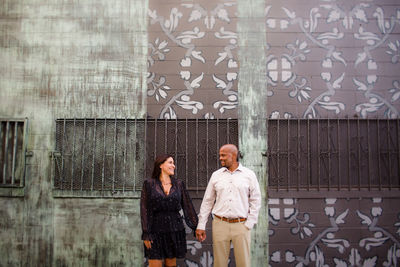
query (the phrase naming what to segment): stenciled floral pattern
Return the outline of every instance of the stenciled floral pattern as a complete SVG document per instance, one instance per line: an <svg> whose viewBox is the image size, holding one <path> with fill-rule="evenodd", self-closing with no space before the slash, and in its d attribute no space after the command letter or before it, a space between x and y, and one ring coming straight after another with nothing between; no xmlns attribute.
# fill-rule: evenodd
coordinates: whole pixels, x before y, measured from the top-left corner
<svg viewBox="0 0 400 267"><path fill-rule="evenodd" d="M192 115L207 118L214 118L216 112L222 114L229 110L236 109L238 104L237 88L235 82L238 78L238 64L235 52L237 48L237 33L228 29L223 25L216 27L220 23L228 25L231 23L231 15L229 10L237 4L231 1L215 4L214 9L208 10L200 4L184 3L175 7L171 7L169 16L167 18L159 14L157 9L149 9L150 24L157 26L162 33L160 37L156 37L154 44L150 44L149 60L148 97L154 97L161 110L157 117L165 119L177 119L177 108L189 111ZM172 61L169 68L177 70L178 76L159 74L155 71L158 62L166 61L170 53L181 54L181 59ZM211 82L215 84L213 90L221 92L222 99L211 100L212 105L205 107L208 102L200 99L208 94L198 92L204 84ZM216 54L207 54L203 47L196 43L208 38L213 38L224 44L219 49ZM222 69L226 72L222 76L220 72L209 74L209 68ZM173 88L171 83L180 83L179 88ZM192 71L195 66L200 72ZM160 43L161 38L167 39ZM175 78L180 77L180 82ZM180 110L181 114L186 114Z"/></svg>
<svg viewBox="0 0 400 267"><path fill-rule="evenodd" d="M266 63L267 67L267 82L266 86L268 101L283 108L277 109L269 109L268 117L273 117L272 113L285 114L287 104L298 105L297 113L290 112L292 117L315 118L328 117L376 117L395 118L399 116L400 97L397 73L383 73L388 64L399 65L400 53L399 41L396 34L400 25L400 10L395 10L382 6L376 1L348 4L343 0L327 0L309 6L302 10L296 10L289 5L270 4L266 0L265 17L265 29L267 33ZM194 2L162 6L150 1L149 20L152 29L161 33L149 42L149 55L148 98L153 99L157 105L153 105L149 112L152 116L161 118L194 117L211 118L231 116L237 111L239 102L237 90L239 76L238 47L238 34L235 26L236 8L236 1L222 1L212 5ZM270 33L288 33L277 49L277 44L271 44L268 35ZM168 61L168 69L174 70L178 75L160 73L156 70L158 63ZM169 13L161 15L163 7L168 7ZM278 91L288 92L286 100ZM348 43L358 43L353 47L348 47ZM304 71L311 68L318 71ZM350 91L354 97L349 98ZM210 99L210 92L214 98Z"/></svg>
<svg viewBox="0 0 400 267"><path fill-rule="evenodd" d="M308 2L300 8L296 3L265 1L265 29L267 33L267 46L265 52L266 76L267 104L268 118L302 118L355 117L398 118L400 110L400 79L398 71L400 60L400 48L398 34L400 27L400 4L393 2L392 7L375 0L367 1L325 0ZM155 1L149 1L149 20L148 88L147 95L149 105L148 112L150 116L164 119L187 118L224 118L237 116L238 104L238 82L240 78L239 45L236 23L238 19L235 1L166 3L161 5ZM399 265L400 249L400 216L390 229L386 225L380 226L384 212L382 199L373 201L368 212L363 209L345 208L337 203L345 199L315 199L315 205L323 206L317 213L308 211L301 206L302 199L285 199L269 205L269 234L272 239L284 231L280 228L284 223L286 234L306 247L304 251L292 248L285 250L274 250L270 243L270 265L307 266L393 266ZM185 260L186 266L213 266L212 250L194 241L188 243L188 253L194 257ZM358 240L353 240L344 233L349 225L364 229ZM385 250L385 255L374 253L378 250ZM326 219L321 226L321 217Z"/></svg>
<svg viewBox="0 0 400 267"><path fill-rule="evenodd" d="M379 218L384 212L381 206L383 202L382 198L373 198L370 207L370 214L366 214L357 209L354 210L348 209L339 212L336 210L338 206L337 199L328 199L327 197L323 211L327 217L330 226L318 231L307 231L308 235L311 239L308 243L307 250L303 253L289 248L284 251L279 250L270 252L270 266L274 266L274 263L285 263L289 266L333 266L339 267L356 266L397 266L400 259L400 247L399 230L396 232L397 236L384 227L379 226ZM360 223L359 228L366 227L366 231L359 231L366 234L362 234L358 240L354 240L358 235L349 236L345 234L341 234L341 231L347 231L349 226L346 226L346 222L351 215L358 219ZM274 223L270 227L274 229L270 233L271 236L282 234L283 229L288 229L284 224L292 224L293 218L302 212L297 211L295 216L288 217L281 221L274 215ZM303 226L306 222L310 226L314 227L314 223L308 223L308 222L313 220L309 213L304 213ZM304 236L298 235L299 226L295 232L291 227L290 234L303 240ZM337 252L340 257L327 258L326 253L333 254L332 250ZM374 251L382 247L387 248L387 254L377 253ZM278 209L279 200L272 203L270 209ZM398 220L393 226L400 227L400 223ZM301 200L294 201L300 205ZM398 218L400 221L400 212Z"/></svg>

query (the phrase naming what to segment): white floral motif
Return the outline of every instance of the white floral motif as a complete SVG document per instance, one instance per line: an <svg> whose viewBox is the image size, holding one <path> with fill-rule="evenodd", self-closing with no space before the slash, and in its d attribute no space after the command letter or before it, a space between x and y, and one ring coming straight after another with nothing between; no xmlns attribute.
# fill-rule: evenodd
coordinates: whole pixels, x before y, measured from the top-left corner
<svg viewBox="0 0 400 267"><path fill-rule="evenodd" d="M364 9L370 6L371 5L367 4L362 3L357 5L353 8L352 8L350 12L347 12L342 9L337 5L322 5L320 6L330 11L328 16L327 23L331 23L336 22L342 19L342 24L345 28L346 29L350 29L352 28L354 23L354 19L356 19L360 21L361 22L368 23L368 21L366 13Z"/></svg>
<svg viewBox="0 0 400 267"><path fill-rule="evenodd" d="M213 258L210 251L204 251L201 257L200 258L200 262L199 264L190 260L186 259L185 258L185 262L186 266L193 267L209 267L213 266Z"/></svg>
<svg viewBox="0 0 400 267"><path fill-rule="evenodd" d="M201 249L202 248L202 244L200 242L191 240L188 240L187 243L187 248L193 256L194 255L195 255L197 250Z"/></svg>
<svg viewBox="0 0 400 267"><path fill-rule="evenodd" d="M394 80L396 81L393 81L393 84L394 88L389 89L389 92L393 94L392 95L391 101L394 102L400 99L400 82L398 80Z"/></svg>
<svg viewBox="0 0 400 267"><path fill-rule="evenodd" d="M216 88L222 89L223 95L227 96L227 100L222 100L214 102L213 108L217 109L220 113L224 113L226 110L230 110L236 108L238 104L238 93L232 90L234 82L238 79L238 64L233 55L232 51L237 48L236 44L237 34L233 32L226 31L222 26L219 31L215 33L215 36L220 39L229 39L230 44L224 47L223 52L218 52L218 57L215 61L214 65L216 66L224 62L226 63L229 70L226 74L224 78L216 76L218 75L213 74L212 78L216 85Z"/></svg>
<svg viewBox="0 0 400 267"><path fill-rule="evenodd" d="M386 51L387 54L392 55L391 61L394 65L395 64L399 61L400 57L400 43L398 39L397 41L393 42L389 42L388 46L390 50Z"/></svg>
<svg viewBox="0 0 400 267"><path fill-rule="evenodd" d="M151 19L152 24L158 23L163 31L170 40L180 46L186 49L186 53L179 63L182 68L189 68L192 64L192 58L205 64L205 60L201 51L196 51L192 40L202 38L206 35L197 27L195 27L191 30L180 32L175 32L183 15L177 8L172 8L168 19L158 16L156 11L149 11L149 15ZM176 113L172 106L174 104L184 109L191 110L193 114L197 114L199 110L203 109L203 105L201 102L192 100L190 96L194 94L194 89L199 88L204 76L203 72L200 76L193 78L191 72L187 69L182 69L179 74L184 83L186 90L180 92L170 98L163 108L160 114L160 118L172 119L176 117ZM168 86L160 89L154 89L147 94L153 94L157 91L156 100L160 100L159 94L163 98L167 98L165 91L171 88ZM165 83L165 77L162 77L162 82ZM168 43L162 43L162 48ZM154 65L154 61L149 63ZM155 79L151 75L150 78Z"/></svg>
<svg viewBox="0 0 400 267"><path fill-rule="evenodd" d="M344 219L347 215L349 211L348 209L339 215L335 218L335 208L327 206L329 207L325 207L325 211L329 218L331 225L332 226L326 229L316 236L314 240L310 244L306 252L305 257L295 256L298 263L296 266L308 266L311 261L315 261L317 266L325 266L324 260L324 256L321 250L317 244L320 240L324 244L329 247L336 248L340 253L344 252L345 248L349 247L350 243L346 240L341 238L335 238L334 232L340 231L338 225L345 223ZM333 199L326 199L326 204L332 204Z"/></svg>
<svg viewBox="0 0 400 267"><path fill-rule="evenodd" d="M344 78L344 72L337 79L332 82L332 73L328 70L332 68L335 61L339 62L346 66L347 64L340 51L335 51L335 46L330 44L331 40L338 40L343 38L344 34L337 28L333 28L331 32L326 32L318 34L317 31L319 20L322 16L319 8L311 8L309 16L309 20L304 20L303 18L297 17L295 12L283 7L283 9L290 20L290 24L298 24L305 35L312 43L326 50L326 56L322 61L322 67L326 69L326 71L321 72L321 77L323 81L325 81L328 90L317 97L311 102L303 116L310 118L315 118L317 115L316 107L319 106L327 110L333 111L337 114L344 110L345 107L343 103L331 101L331 97L335 95L336 89L341 88L341 84ZM311 97L307 91L311 91L311 87L306 87L300 91L296 86L289 96L297 96L299 103L302 97L307 100L311 100ZM306 80L301 80L303 81L299 84L304 86Z"/></svg>
<svg viewBox="0 0 400 267"><path fill-rule="evenodd" d="M397 222L396 221L395 226L398 228L396 232L399 236L400 234L400 213L399 216L398 214L399 222Z"/></svg>
<svg viewBox="0 0 400 267"><path fill-rule="evenodd" d="M338 267L345 267L358 266L369 267L373 267L376 265L377 257L378 256L375 256L372 258L365 259L362 263L362 259L358 250L353 248L352 250L351 248L351 252L348 259L348 262L345 261L337 258L334 258L335 266Z"/></svg>
<svg viewBox="0 0 400 267"><path fill-rule="evenodd" d="M311 91L311 86L306 86L307 80L303 77L299 77L292 71L292 67L296 64L297 61L305 61L306 57L305 55L312 51L308 47L308 45L306 41L301 42L297 39L294 44L287 44L286 48L290 50L290 54L283 54L279 62L273 55L267 56L267 83L273 86L277 85L279 72L281 75L281 82L287 87L294 87L289 93L289 97L296 98L298 102L302 102L302 100L309 100L310 98L309 92ZM278 66L280 61L280 70ZM271 96L272 91L268 96Z"/></svg>
<svg viewBox="0 0 400 267"><path fill-rule="evenodd" d="M160 77L158 81L155 81L154 79L154 75L153 72L149 78L148 79L148 83L154 88L152 89L147 91L147 95L150 96L156 95L155 96L155 97L158 103L160 101L160 97L164 99L167 97L167 93L166 91L170 90L170 87L164 84L165 82L165 77Z"/></svg>
<svg viewBox="0 0 400 267"><path fill-rule="evenodd" d="M277 252L272 253L272 256L270 258L272 262L280 262L280 259L281 255L280 251L275 251Z"/></svg>
<svg viewBox="0 0 400 267"><path fill-rule="evenodd" d="M293 221L296 223L296 227L292 227L291 229L291 233L294 234L299 234L300 238L304 240L305 236L310 237L311 237L313 233L311 229L309 229L316 226L314 224L309 222L310 218L309 214L307 213L303 214L303 219L300 219L296 216L299 214L298 210L294 210L296 211L286 220L288 223L292 223Z"/></svg>
<svg viewBox="0 0 400 267"><path fill-rule="evenodd" d="M399 247L395 244L388 250L387 257L387 261L383 262L383 266L386 267L397 266L399 262L400 255L400 251Z"/></svg>
<svg viewBox="0 0 400 267"><path fill-rule="evenodd" d="M272 119L278 119L280 118L280 114L279 111L275 111L271 112L271 113L269 117ZM294 118L294 115L292 113L286 112L283 114L283 118L287 119Z"/></svg>
<svg viewBox="0 0 400 267"><path fill-rule="evenodd" d="M149 73L148 75L147 82L150 88L147 92L147 96L155 96L157 102L160 102L160 97L164 99L167 97L167 91L171 89L168 85L165 84L166 80L164 76L159 77L158 81L155 80L156 76L155 73ZM154 57L156 57L160 60L165 60L165 54L171 50L167 48L168 42L164 40L161 43L158 37L153 44L149 44L151 51L148 57L148 65L151 66L155 63Z"/></svg>
<svg viewBox="0 0 400 267"><path fill-rule="evenodd" d="M399 115L397 109L385 99L379 95L371 92L372 91L374 82L373 82L367 78L367 83L364 83L354 78L353 77L353 81L357 86L357 90L364 92L365 97L369 100L367 103L363 103L356 105L356 112L360 113L362 118L366 118L368 115L368 113L372 113L376 112L382 108L386 108L385 113L386 117L391 118L397 118ZM397 92L396 87L396 83L398 85L395 81L393 84L395 88L389 89L390 92L393 93L392 100L397 97L396 92Z"/></svg>
<svg viewBox="0 0 400 267"><path fill-rule="evenodd" d="M226 2L228 3L222 3L217 5L213 10L209 12L198 4L187 4L185 3L181 5L187 8L192 9L192 11L190 15L189 22L197 21L203 18L204 18L204 24L206 25L207 29L212 29L214 26L217 18L218 19L229 23L230 19L227 11L225 7L233 6L236 3L232 3Z"/></svg>
<svg viewBox="0 0 400 267"><path fill-rule="evenodd" d="M385 43L391 33L393 32L395 24L400 22L393 16L389 19L385 19L383 8L377 7L373 15L376 19L381 36L375 33L365 31L362 26L359 27L359 31L353 35L357 39L366 41L366 45L363 49L363 51L358 53L355 65L355 67L366 60L368 61L366 63L368 70L378 70L377 62L372 59L371 51L377 48ZM362 118L366 118L368 113L376 113L379 109L384 109L384 115L388 118L397 118L399 115L399 111L390 102L380 95L376 93L371 93L378 80L378 76L374 73L368 73L366 79L366 84L360 80L352 79L360 91L364 91L364 95L368 100L368 102L356 105L356 112L360 113ZM388 46L390 50L386 51L387 54L392 55L391 59L393 64L397 63L399 58L398 51L398 41L394 43L389 41ZM392 98L392 102L397 100L400 95L395 93L397 92L396 87L388 90L393 94ZM392 82L395 86L396 81Z"/></svg>
<svg viewBox="0 0 400 267"><path fill-rule="evenodd" d="M333 238L336 236L332 233L327 233L326 238L321 238L321 241L326 245L329 247L339 249L337 250L341 253L344 253L345 249L346 247L347 249L350 245L349 241L348 241L344 239L337 239Z"/></svg>

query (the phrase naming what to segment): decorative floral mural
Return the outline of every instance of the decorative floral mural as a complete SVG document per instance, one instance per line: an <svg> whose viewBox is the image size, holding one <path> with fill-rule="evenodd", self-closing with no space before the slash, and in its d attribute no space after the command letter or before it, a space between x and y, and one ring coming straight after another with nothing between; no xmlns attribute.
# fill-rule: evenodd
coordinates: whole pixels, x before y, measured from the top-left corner
<svg viewBox="0 0 400 267"><path fill-rule="evenodd" d="M399 68L400 51L398 34L400 27L400 8L382 5L377 1L366 1L323 0L308 2L300 7L296 2L265 1L265 27L267 34L266 63L267 67L268 117L322 118L327 117L357 117L361 118L374 117L395 118L399 116L400 103ZM240 75L238 57L237 32L236 28L237 12L235 1L166 3L161 4L150 0L149 19L148 95L149 115L159 118L219 118L236 117L238 101L237 84Z"/></svg>
<svg viewBox="0 0 400 267"><path fill-rule="evenodd" d="M352 199L339 199L333 198L317 199L271 198L269 202L269 266L296 266L342 267L359 266L367 267L380 266L398 266L400 259L400 210L390 208L394 200L378 198ZM189 240L187 244L188 252L187 258L181 261L181 266L187 266L200 267L213 266L213 254L210 240L204 244L194 240ZM235 266L233 257L229 266ZM208 233L210 239L212 232ZM187 228L189 234L191 229Z"/></svg>
<svg viewBox="0 0 400 267"><path fill-rule="evenodd" d="M334 266L338 267L351 266L398 266L400 255L400 240L399 236L400 214L399 210L385 212L383 208L385 200L377 198L363 200L331 199L325 199L323 206L319 199L314 200L314 205L323 208L323 213L301 212L310 200L296 199L270 199L270 266L299 266ZM294 238L286 245L287 249L274 249L283 245L281 241L273 242L289 234ZM303 240L308 244L304 247L296 246L297 241ZM287 205L288 201L296 204L294 208ZM354 203L356 208L344 208L348 206L352 207ZM285 214L283 218L279 217L281 212ZM393 212L398 216L391 216ZM325 220L320 217L325 215ZM398 220L393 222L393 218Z"/></svg>
<svg viewBox="0 0 400 267"><path fill-rule="evenodd" d="M267 73L267 117L275 118L398 118L400 110L400 4L396 0L381 2L376 0L356 1L339 0L287 1L267 0L265 4L265 26L267 41L265 53ZM238 107L238 81L240 77L240 69L237 25L238 13L236 1L218 1L162 2L149 0L149 22L148 89L147 94L148 116L162 119L187 118L236 118ZM400 258L400 210L390 206L393 200L384 198L323 198L314 199L300 198L269 199L270 266L398 266ZM211 243L201 244L193 240L188 242L188 258L181 262L182 266L212 266L213 260Z"/></svg>
<svg viewBox="0 0 400 267"><path fill-rule="evenodd" d="M149 69L148 84L148 103L157 110L149 109L149 113L154 117L170 119L180 117L189 117L214 118L216 114L225 114L230 110L235 110L238 104L237 87L238 72L237 51L237 34L235 30L235 24L231 21L235 14L235 2L228 1L221 3L212 4L209 9L198 3L183 3L176 6L162 5L168 11L162 12L158 3L150 2L149 18L150 22L150 48L148 60ZM165 70L157 71L161 61L167 62L168 74ZM157 34L153 36L151 32L153 28ZM209 93L216 97L211 99Z"/></svg>

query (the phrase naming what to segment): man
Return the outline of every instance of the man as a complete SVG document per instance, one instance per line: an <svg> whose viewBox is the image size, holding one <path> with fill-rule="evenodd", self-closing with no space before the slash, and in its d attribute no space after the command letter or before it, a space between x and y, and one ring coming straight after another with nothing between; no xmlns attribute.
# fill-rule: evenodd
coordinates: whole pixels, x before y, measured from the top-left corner
<svg viewBox="0 0 400 267"><path fill-rule="evenodd" d="M237 158L238 154L238 150L236 146L231 144L227 144L220 147L219 156L222 167L213 173L207 186L200 210L199 217L199 222L196 231L196 237L202 243L206 238L205 226L211 212L213 216L212 227L214 262L214 267L227 267L231 243L233 243L236 266L245 267L250 267L250 246L251 230L257 221L259 211L261 204L261 196L258 181L254 172L240 164Z"/></svg>

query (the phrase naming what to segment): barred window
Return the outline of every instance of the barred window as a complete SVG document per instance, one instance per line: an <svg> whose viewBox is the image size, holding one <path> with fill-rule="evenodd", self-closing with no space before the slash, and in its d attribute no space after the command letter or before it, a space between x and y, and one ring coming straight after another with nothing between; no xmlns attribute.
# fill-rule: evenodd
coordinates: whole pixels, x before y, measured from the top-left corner
<svg viewBox="0 0 400 267"><path fill-rule="evenodd" d="M238 144L238 121L230 119L226 120L188 119L165 120L149 119L61 119L56 121L56 148L53 159L54 188L63 191L109 192L113 195L123 192L135 192L139 190L144 179L150 177L155 157L161 154L170 154L174 157L176 166L176 177L185 181L188 190L204 190L213 171L220 167L218 153L220 146L226 143ZM267 119L268 134L267 161L268 193L292 191L309 192L369 190L383 190L400 189L400 119Z"/></svg>
<svg viewBox="0 0 400 267"><path fill-rule="evenodd" d="M5 187L16 188L24 186L25 162L25 140L27 120L14 120L0 119L0 141L1 145L0 158L0 183L1 187Z"/></svg>
<svg viewBox="0 0 400 267"><path fill-rule="evenodd" d="M268 120L268 166L269 188L270 192L277 191L303 191L340 190L338 191L400 189L400 119L298 119L280 120Z"/></svg>
<svg viewBox="0 0 400 267"><path fill-rule="evenodd" d="M236 120L198 120L194 119L174 120L126 119L58 119L56 123L56 148L53 154L53 164L54 188L63 191L110 192L115 196L121 193L136 191L140 189L144 179L151 176L154 159L158 154L170 154L175 158L176 172L176 177L185 181L188 189L193 190L205 189L211 173L219 167L218 151L220 146L226 143L238 144L238 125Z"/></svg>

